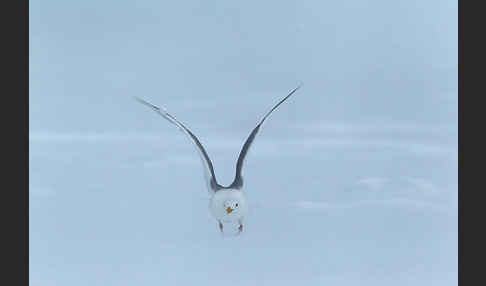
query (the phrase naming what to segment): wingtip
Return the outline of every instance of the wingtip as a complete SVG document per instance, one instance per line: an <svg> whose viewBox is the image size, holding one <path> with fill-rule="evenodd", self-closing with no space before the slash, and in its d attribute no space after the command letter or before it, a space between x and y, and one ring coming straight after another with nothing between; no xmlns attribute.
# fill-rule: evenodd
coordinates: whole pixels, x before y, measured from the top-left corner
<svg viewBox="0 0 486 286"><path fill-rule="evenodd" d="M140 103L144 103L142 104L146 103L144 100L137 96L132 96L132 100L133 99Z"/></svg>
<svg viewBox="0 0 486 286"><path fill-rule="evenodd" d="M136 101L139 102L140 102L140 98L139 98L136 96L131 96L131 99Z"/></svg>
<svg viewBox="0 0 486 286"><path fill-rule="evenodd" d="M134 99L140 103L149 107L155 110L160 110L160 108L144 100L137 96L133 96Z"/></svg>
<svg viewBox="0 0 486 286"><path fill-rule="evenodd" d="M303 84L301 81L297 86L298 87L296 87L289 93L287 97L288 97L293 94L304 85Z"/></svg>

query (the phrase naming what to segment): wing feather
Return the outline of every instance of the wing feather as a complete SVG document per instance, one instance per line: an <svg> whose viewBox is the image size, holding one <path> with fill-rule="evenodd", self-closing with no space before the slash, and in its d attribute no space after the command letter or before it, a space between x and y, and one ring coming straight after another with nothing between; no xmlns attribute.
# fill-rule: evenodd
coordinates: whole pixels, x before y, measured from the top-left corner
<svg viewBox="0 0 486 286"><path fill-rule="evenodd" d="M301 84L294 89L285 97L281 100L268 112L265 115L258 124L252 131L247 139L244 144L241 150L237 161L235 178L233 182L228 188L241 189L243 185L242 169L245 159L252 144L256 136L263 125L265 121L274 110L275 110L285 101L301 87Z"/></svg>
<svg viewBox="0 0 486 286"><path fill-rule="evenodd" d="M212 162L203 146L200 142L198 138L185 126L173 116L163 109L148 102L138 97L134 97L137 101L149 107L161 116L176 126L189 138L196 148L201 159L203 166L207 187L210 192L215 192L223 188L222 186L217 183Z"/></svg>

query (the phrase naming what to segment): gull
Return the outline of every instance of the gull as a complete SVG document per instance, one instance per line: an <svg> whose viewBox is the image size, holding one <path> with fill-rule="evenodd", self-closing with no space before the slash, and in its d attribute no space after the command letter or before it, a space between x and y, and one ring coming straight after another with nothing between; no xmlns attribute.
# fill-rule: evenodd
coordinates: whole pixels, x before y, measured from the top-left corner
<svg viewBox="0 0 486 286"><path fill-rule="evenodd" d="M207 188L210 195L209 210L212 216L218 221L219 229L223 234L223 223L238 223L238 235L243 231L243 219L248 211L248 205L243 190L244 181L242 174L243 165L248 152L256 136L271 113L299 89L302 85L299 85L275 105L264 116L250 134L244 144L240 152L236 165L236 173L233 182L227 186L222 186L217 182L212 162L203 146L195 135L184 125L172 115L162 108L154 105L136 96L134 98L139 102L149 107L165 119L172 123L182 131L195 146L201 159Z"/></svg>

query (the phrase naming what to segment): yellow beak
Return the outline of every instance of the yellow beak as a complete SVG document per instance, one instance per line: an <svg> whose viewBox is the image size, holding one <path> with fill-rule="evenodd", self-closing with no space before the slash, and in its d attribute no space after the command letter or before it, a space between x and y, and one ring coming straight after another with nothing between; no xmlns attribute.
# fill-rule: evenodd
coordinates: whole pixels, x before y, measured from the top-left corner
<svg viewBox="0 0 486 286"><path fill-rule="evenodd" d="M232 212L234 210L230 207L227 207L226 211L228 214Z"/></svg>

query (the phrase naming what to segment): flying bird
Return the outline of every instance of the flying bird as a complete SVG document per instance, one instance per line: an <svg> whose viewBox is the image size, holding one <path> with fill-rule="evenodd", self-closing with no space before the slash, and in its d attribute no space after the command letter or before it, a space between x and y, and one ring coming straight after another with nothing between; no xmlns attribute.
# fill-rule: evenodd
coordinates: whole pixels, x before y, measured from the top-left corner
<svg viewBox="0 0 486 286"><path fill-rule="evenodd" d="M240 152L236 165L236 173L233 182L228 186L222 186L217 182L212 162L204 148L197 137L183 124L161 107L156 106L140 98L135 96L137 101L149 107L161 116L176 126L189 138L196 148L202 161L207 188L210 195L209 210L213 217L218 221L219 229L223 234L223 223L238 223L238 235L243 231L243 219L248 211L248 205L243 190L244 182L242 172L245 159L250 147L265 121L273 111L285 101L301 87L300 84L275 105L267 112L250 134L244 144Z"/></svg>

